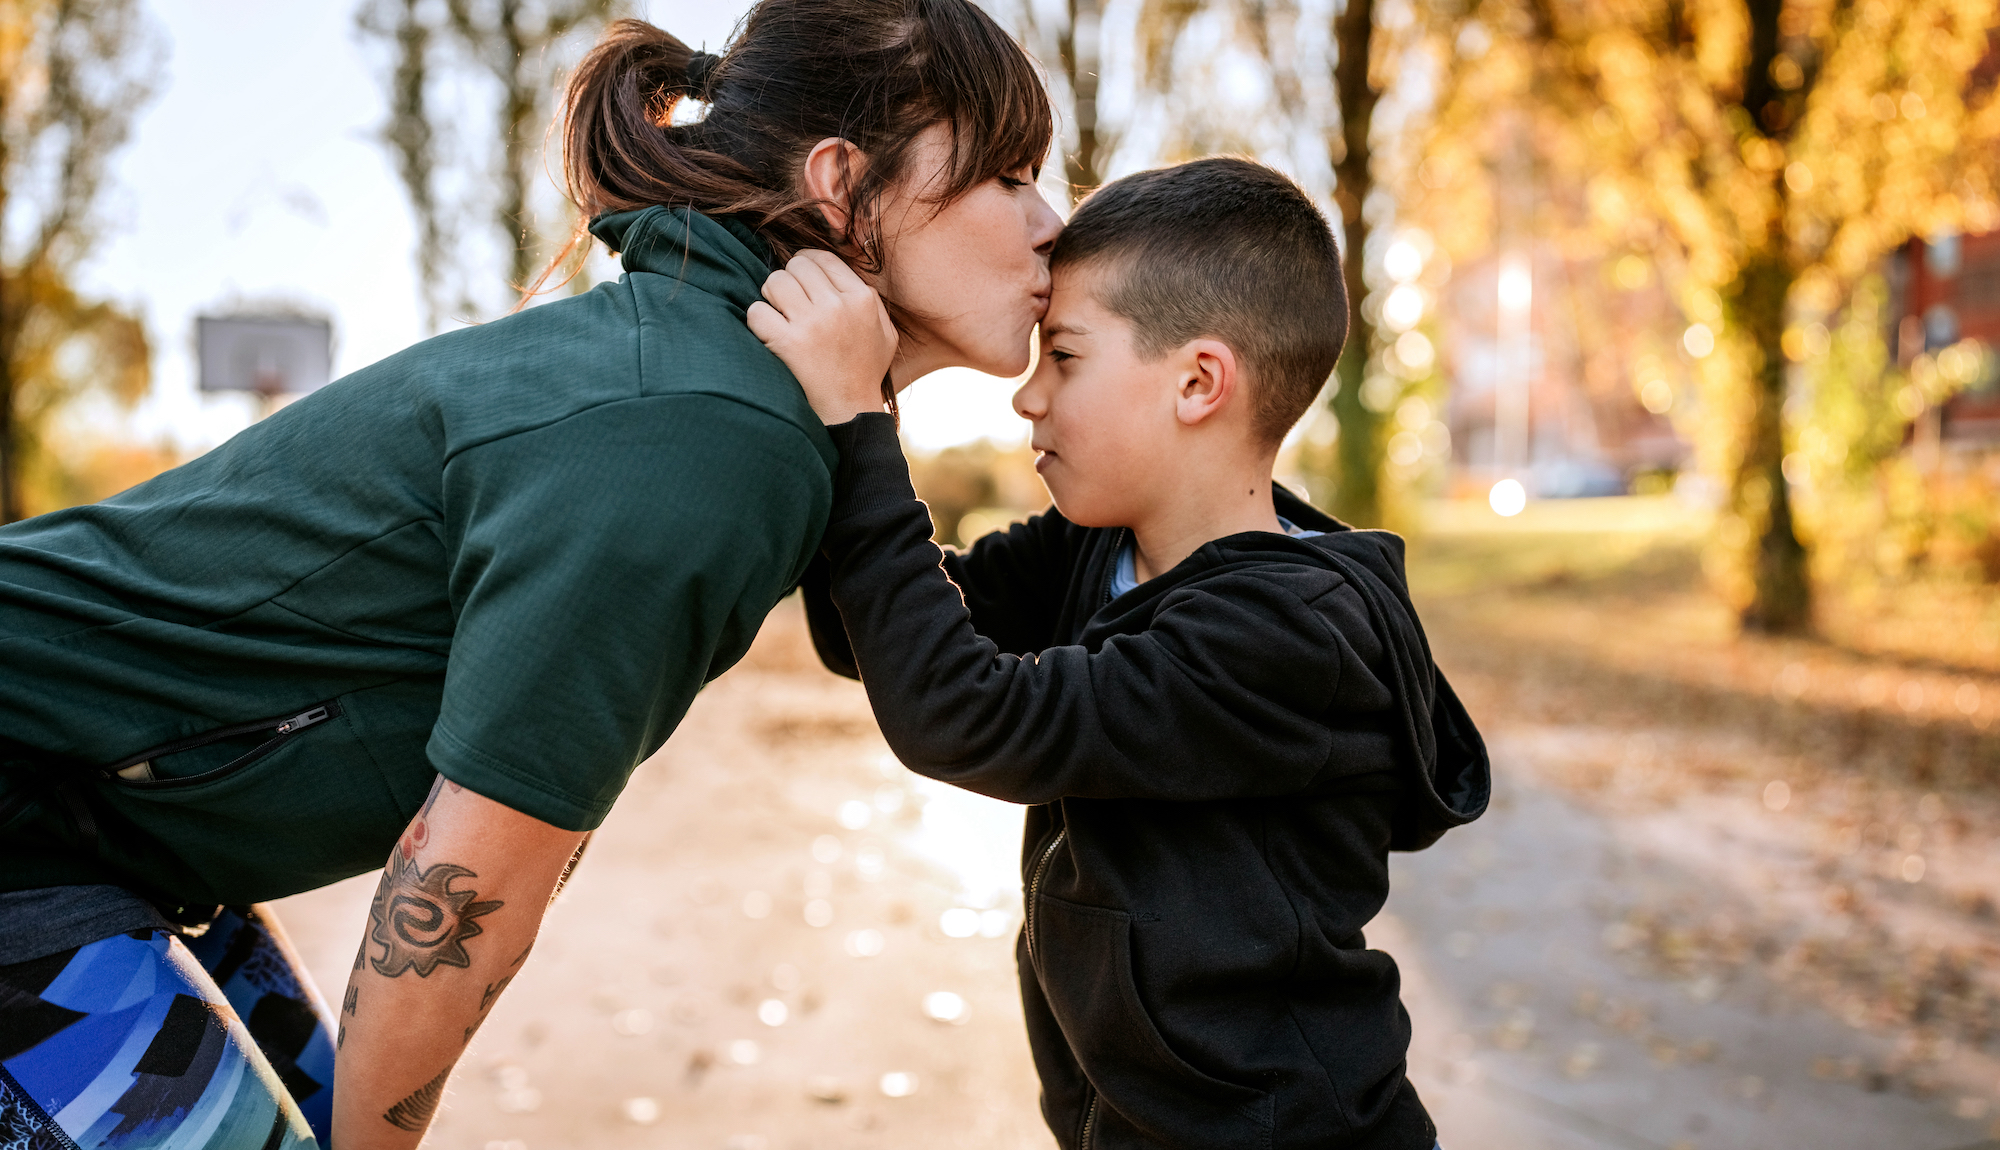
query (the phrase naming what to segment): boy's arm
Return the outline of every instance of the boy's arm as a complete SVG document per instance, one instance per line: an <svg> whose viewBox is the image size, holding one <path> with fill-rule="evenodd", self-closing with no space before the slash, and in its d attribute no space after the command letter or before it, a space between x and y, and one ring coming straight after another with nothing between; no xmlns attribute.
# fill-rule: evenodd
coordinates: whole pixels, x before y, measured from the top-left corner
<svg viewBox="0 0 2000 1150"><path fill-rule="evenodd" d="M942 567L959 591L975 630L993 641L1001 651L1025 655L1048 645L1072 560L1069 524L1052 510L983 537L965 552L942 548ZM832 596L830 563L824 551L816 555L801 578L800 591L814 647L826 669L849 678L860 678L853 649Z"/></svg>
<svg viewBox="0 0 2000 1150"><path fill-rule="evenodd" d="M1049 645L1076 558L1076 539L1079 534L1054 508L980 537L963 551L944 549L943 568L959 589L975 630L993 641L1001 651L1019 655L1031 654Z"/></svg>
<svg viewBox="0 0 2000 1150"><path fill-rule="evenodd" d="M888 416L867 414L831 429L843 456L825 542L831 593L884 735L902 762L921 773L1008 801L1037 804L1065 796L1193 800L1295 792L1309 784L1329 758L1333 736L1317 717L1357 684L1341 683L1347 645L1298 594L1255 576L1217 578L1221 594L1197 589L1171 594L1146 633L1112 638L1096 654L1074 646L1048 648L1026 658L1005 654L975 631L957 587L945 576Z"/></svg>

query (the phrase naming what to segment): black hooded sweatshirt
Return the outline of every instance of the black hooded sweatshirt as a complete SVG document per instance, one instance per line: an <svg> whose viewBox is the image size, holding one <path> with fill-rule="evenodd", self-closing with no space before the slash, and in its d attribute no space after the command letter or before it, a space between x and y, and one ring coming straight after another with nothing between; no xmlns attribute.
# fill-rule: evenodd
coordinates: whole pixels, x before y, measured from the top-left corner
<svg viewBox="0 0 2000 1150"><path fill-rule="evenodd" d="M1405 587L1399 537L1349 529L1278 488L1276 511L1318 538L1249 531L1208 542L1171 570L1114 599L1108 589L1127 530L1079 528L1053 510L942 559L888 415L867 414L830 429L842 456L822 555L804 581L815 646L830 669L862 679L889 746L912 771L1030 808L1023 846L1025 924L1017 949L1027 1023L1048 1124L1065 1150L1367 1148L1430 1150L1436 1131L1404 1073L1409 1030L1393 959L1366 947L1362 931L1388 895L1387 850L1420 848L1484 811L1491 781L1482 741L1432 660Z"/></svg>

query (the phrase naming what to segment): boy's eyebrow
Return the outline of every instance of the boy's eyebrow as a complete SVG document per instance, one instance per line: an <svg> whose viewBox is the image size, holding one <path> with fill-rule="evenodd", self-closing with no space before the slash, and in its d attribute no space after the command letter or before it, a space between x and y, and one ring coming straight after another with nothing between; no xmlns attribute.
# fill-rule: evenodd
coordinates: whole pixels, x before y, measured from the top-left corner
<svg viewBox="0 0 2000 1150"><path fill-rule="evenodd" d="M1091 334L1088 329L1072 322L1045 326L1042 333L1048 337L1064 334L1087 336Z"/></svg>

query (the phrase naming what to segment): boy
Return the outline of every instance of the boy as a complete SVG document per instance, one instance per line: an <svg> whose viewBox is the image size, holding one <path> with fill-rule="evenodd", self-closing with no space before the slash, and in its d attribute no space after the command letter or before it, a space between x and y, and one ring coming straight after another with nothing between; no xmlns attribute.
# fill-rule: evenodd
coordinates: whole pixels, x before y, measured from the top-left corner
<svg viewBox="0 0 2000 1150"><path fill-rule="evenodd" d="M1432 662L1404 584L1399 538L1346 528L1271 482L1279 440L1314 400L1341 350L1347 311L1338 253L1323 217L1284 176L1242 159L1209 159L1117 180L1087 199L1057 242L1039 366L1017 394L1055 509L943 558L868 370L829 371L832 321L784 271L765 290L780 310L752 321L798 374L842 452L823 558L805 586L815 642L829 668L862 678L889 745L912 770L995 797L1029 805L1022 862L1026 919L1016 953L1045 1116L1062 1147L1358 1147L1430 1150L1436 1132L1403 1071L1409 1030L1391 957L1366 949L1361 930L1387 897L1387 850L1420 848L1484 811L1490 780L1480 737Z"/></svg>

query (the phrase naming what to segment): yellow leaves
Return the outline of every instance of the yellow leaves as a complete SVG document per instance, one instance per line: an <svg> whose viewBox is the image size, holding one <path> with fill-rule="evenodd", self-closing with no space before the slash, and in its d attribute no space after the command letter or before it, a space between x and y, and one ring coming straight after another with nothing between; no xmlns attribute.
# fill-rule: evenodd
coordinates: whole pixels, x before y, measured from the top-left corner
<svg viewBox="0 0 2000 1150"><path fill-rule="evenodd" d="M1824 356L1831 347L1831 334L1824 324L1816 322L1810 324L1788 327L1781 337L1781 349L1786 358L1793 362L1802 362Z"/></svg>
<svg viewBox="0 0 2000 1150"><path fill-rule="evenodd" d="M1138 15L1135 40L1142 70L1150 86L1161 89L1167 86L1174 48L1188 24L1203 8L1202 0L1144 0Z"/></svg>
<svg viewBox="0 0 2000 1150"><path fill-rule="evenodd" d="M0 5L0 76L12 76L16 74L22 57L32 39L36 12L42 5L18 0L4 0Z"/></svg>
<svg viewBox="0 0 2000 1150"><path fill-rule="evenodd" d="M1712 89L1727 89L1740 81L1744 60L1747 56L1750 31L1747 7L1741 0L1696 0L1686 6L1686 18L1695 33L1691 59L1703 84Z"/></svg>
<svg viewBox="0 0 2000 1150"><path fill-rule="evenodd" d="M1600 176L1590 180L1586 187L1586 193L1593 218L1608 230L1615 232L1622 230L1633 215L1631 205L1615 180L1608 177Z"/></svg>
<svg viewBox="0 0 2000 1150"><path fill-rule="evenodd" d="M1645 287L1651 278L1651 268L1646 260L1635 254L1627 254L1616 261L1612 268L1612 276L1615 283L1623 290L1632 291Z"/></svg>
<svg viewBox="0 0 2000 1150"><path fill-rule="evenodd" d="M1783 91L1795 91L1804 84L1804 72L1798 61L1788 54L1781 53L1773 59L1769 69L1770 79Z"/></svg>
<svg viewBox="0 0 2000 1150"><path fill-rule="evenodd" d="M1786 164L1783 146L1768 138L1752 135L1740 144L1740 153L1745 164L1754 170L1765 173L1775 172Z"/></svg>

